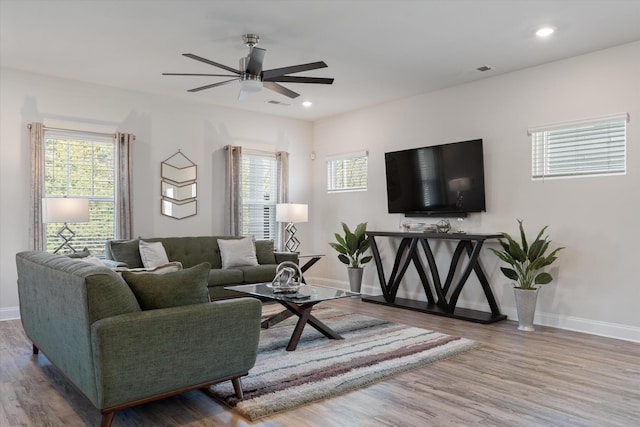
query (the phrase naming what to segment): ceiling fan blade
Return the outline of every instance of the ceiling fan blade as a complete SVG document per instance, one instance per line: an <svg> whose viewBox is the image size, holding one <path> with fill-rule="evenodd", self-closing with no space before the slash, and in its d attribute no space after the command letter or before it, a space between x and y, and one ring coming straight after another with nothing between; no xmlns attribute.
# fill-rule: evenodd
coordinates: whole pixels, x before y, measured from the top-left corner
<svg viewBox="0 0 640 427"><path fill-rule="evenodd" d="M171 76L202 76L223 77L237 77L233 75L212 74L207 74L187 73L162 73L162 75Z"/></svg>
<svg viewBox="0 0 640 427"><path fill-rule="evenodd" d="M333 78L306 77L300 76L278 76L263 80L264 81L280 82L295 83L304 83L327 84L332 84L334 80Z"/></svg>
<svg viewBox="0 0 640 427"><path fill-rule="evenodd" d="M185 53L187 54L183 54L183 56L202 62L215 66L236 74L240 74L240 71L224 65L198 56L190 53Z"/></svg>
<svg viewBox="0 0 640 427"><path fill-rule="evenodd" d="M207 89L215 87L224 85L233 82L240 80L238 78L234 78L236 79L233 79L204 86L188 90L188 92L196 92Z"/></svg>
<svg viewBox="0 0 640 427"><path fill-rule="evenodd" d="M299 94L285 87L280 85L277 83L270 81L263 81L263 86L266 88L276 92L293 99L299 97L297 96L301 96Z"/></svg>
<svg viewBox="0 0 640 427"><path fill-rule="evenodd" d="M263 66L263 62L266 50L261 48L253 47L251 50L246 70L247 73L256 76L260 75Z"/></svg>
<svg viewBox="0 0 640 427"><path fill-rule="evenodd" d="M306 71L318 69L327 67L327 64L323 61L286 67L262 71L262 77L263 81L272 79L274 77L282 76L288 74L296 73Z"/></svg>

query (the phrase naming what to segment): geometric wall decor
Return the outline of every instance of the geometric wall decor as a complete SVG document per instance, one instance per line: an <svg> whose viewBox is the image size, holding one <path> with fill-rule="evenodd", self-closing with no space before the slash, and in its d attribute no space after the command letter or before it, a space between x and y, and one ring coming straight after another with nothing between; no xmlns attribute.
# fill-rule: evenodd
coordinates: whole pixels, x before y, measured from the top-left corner
<svg viewBox="0 0 640 427"><path fill-rule="evenodd" d="M179 151L161 163L161 214L167 216L177 219L183 219L197 214L197 165L188 158L179 150Z"/></svg>

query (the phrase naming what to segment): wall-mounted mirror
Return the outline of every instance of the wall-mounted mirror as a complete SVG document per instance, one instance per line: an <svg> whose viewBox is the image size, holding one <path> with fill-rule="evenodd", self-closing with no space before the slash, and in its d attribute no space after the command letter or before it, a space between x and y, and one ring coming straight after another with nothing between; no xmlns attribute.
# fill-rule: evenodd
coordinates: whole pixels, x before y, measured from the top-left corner
<svg viewBox="0 0 640 427"><path fill-rule="evenodd" d="M197 194L197 187L196 183L193 183L181 186L167 181L162 181L161 186L162 195L164 198L171 199L177 201L184 201L192 198L196 198Z"/></svg>
<svg viewBox="0 0 640 427"><path fill-rule="evenodd" d="M178 219L182 219L197 214L197 186L196 182L197 176L197 165L188 158L179 150L179 151L161 163L161 214L167 216Z"/></svg>
<svg viewBox="0 0 640 427"><path fill-rule="evenodd" d="M197 176L197 167L195 164L182 167L178 167L171 165L167 164L166 161L161 164L161 174L163 179L169 180L180 183L190 181L195 181Z"/></svg>
<svg viewBox="0 0 640 427"><path fill-rule="evenodd" d="M180 219L196 215L197 213L197 201L195 200L182 204L175 203L169 200L162 200L161 209L162 214L173 218Z"/></svg>

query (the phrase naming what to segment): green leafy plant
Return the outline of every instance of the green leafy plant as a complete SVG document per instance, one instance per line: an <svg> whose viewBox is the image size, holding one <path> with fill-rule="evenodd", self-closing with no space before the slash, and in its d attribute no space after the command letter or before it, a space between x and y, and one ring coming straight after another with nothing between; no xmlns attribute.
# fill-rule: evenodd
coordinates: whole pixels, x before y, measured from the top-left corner
<svg viewBox="0 0 640 427"><path fill-rule="evenodd" d="M549 273L540 271L545 267L550 265L557 259L556 254L565 247L555 249L547 255L545 255L551 242L548 238L548 236L542 237L548 226L543 227L538 234L535 240L530 245L527 241L523 227L523 221L518 219L521 243L519 243L506 233L502 233L504 238L498 240L503 249L500 251L490 248L502 261L509 264L513 268L501 267L502 273L509 279L516 281L516 288L523 289L535 289L537 285L542 285L550 283L553 279Z"/></svg>
<svg viewBox="0 0 640 427"><path fill-rule="evenodd" d="M330 246L338 252L338 260L352 268L360 268L371 260L373 256L363 256L370 246L370 242L365 233L366 232L367 222L356 225L357 226L353 233L345 223L341 223L344 234L343 236L337 233L334 234L337 243L330 243Z"/></svg>

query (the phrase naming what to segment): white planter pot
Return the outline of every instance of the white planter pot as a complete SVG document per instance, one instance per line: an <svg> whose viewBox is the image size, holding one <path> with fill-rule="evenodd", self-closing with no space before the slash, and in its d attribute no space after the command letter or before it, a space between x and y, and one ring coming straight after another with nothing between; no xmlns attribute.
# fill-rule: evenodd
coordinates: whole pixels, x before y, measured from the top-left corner
<svg viewBox="0 0 640 427"><path fill-rule="evenodd" d="M348 267L348 273L350 288L351 291L360 293L363 275L363 268L356 268Z"/></svg>
<svg viewBox="0 0 640 427"><path fill-rule="evenodd" d="M525 331L535 331L533 324L537 300L538 287L534 290L528 289L522 289L514 288L515 297L519 323L518 330Z"/></svg>

